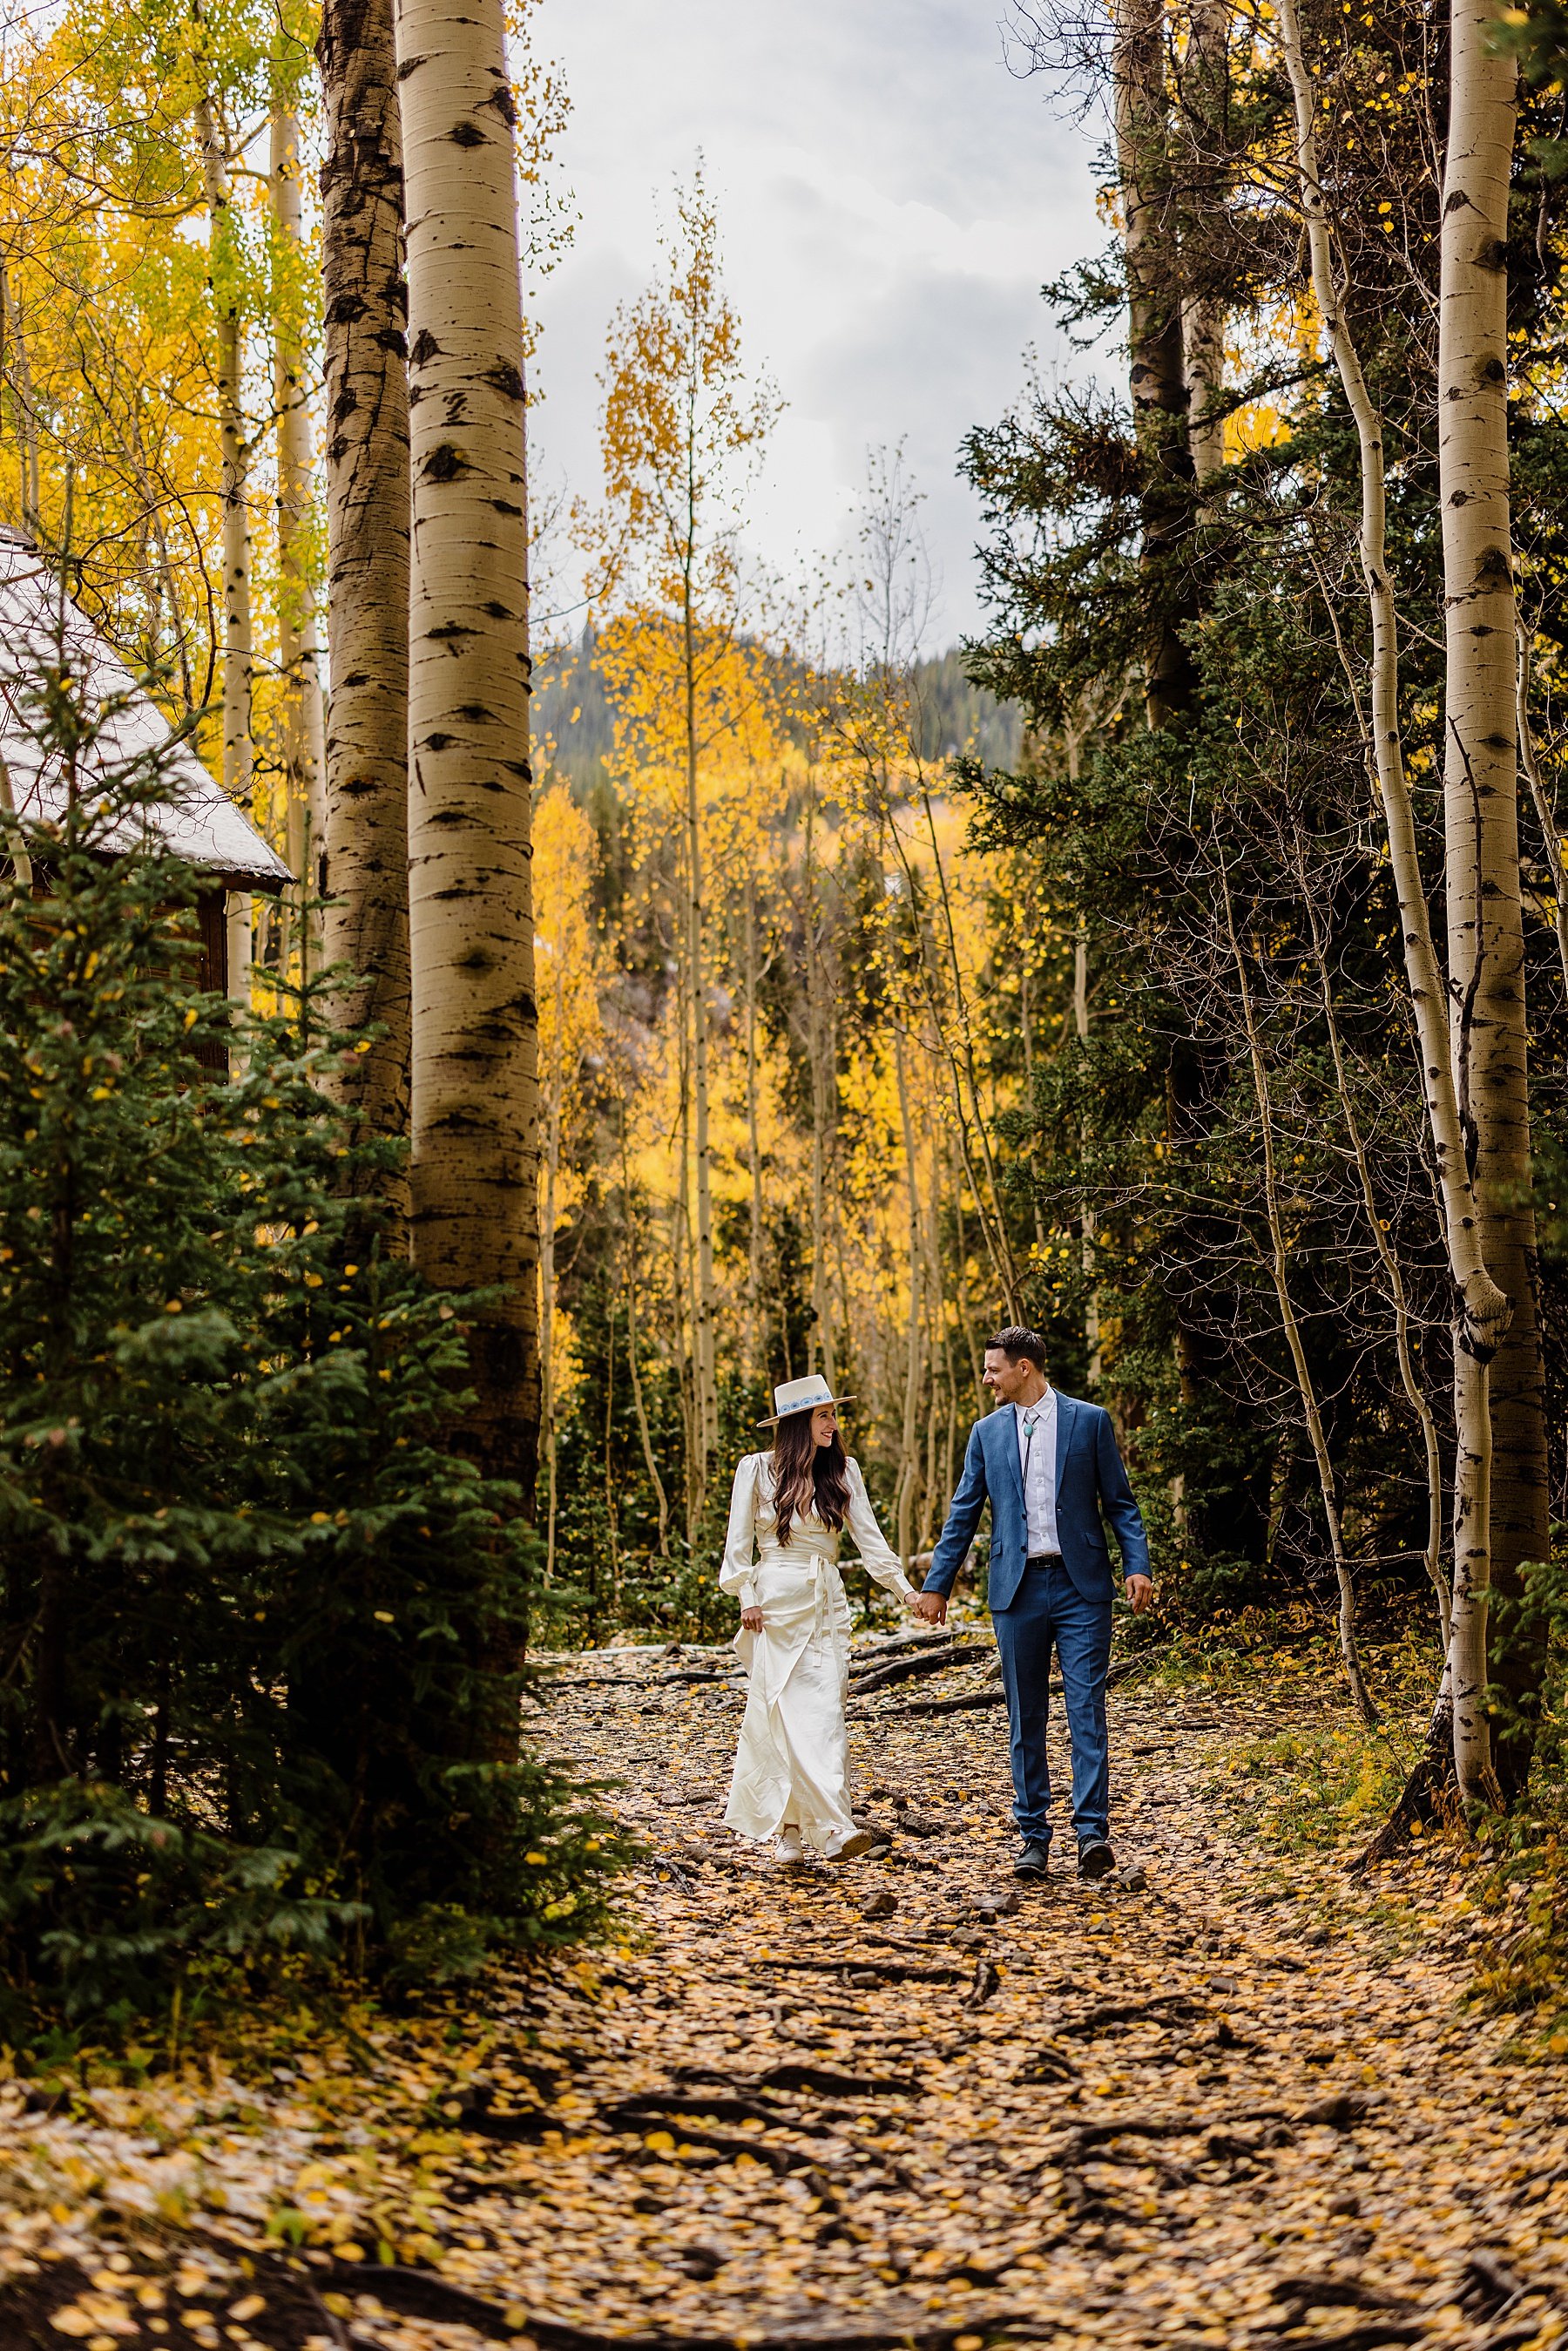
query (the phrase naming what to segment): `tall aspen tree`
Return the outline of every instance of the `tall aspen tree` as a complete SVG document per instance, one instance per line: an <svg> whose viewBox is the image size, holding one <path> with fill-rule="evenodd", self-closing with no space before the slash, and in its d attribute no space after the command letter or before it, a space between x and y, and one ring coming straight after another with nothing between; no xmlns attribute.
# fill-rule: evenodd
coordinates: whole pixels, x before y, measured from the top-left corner
<svg viewBox="0 0 1568 2351"><path fill-rule="evenodd" d="M1450 1683L1455 1651L1467 1644L1467 1672L1475 1669L1477 1638L1484 1645L1484 1594L1489 1576L1491 1433L1485 1369L1508 1326L1513 1307L1487 1268L1449 1020L1449 995L1438 957L1418 853L1400 732L1397 620L1386 550L1386 488L1382 425L1348 325L1319 164L1314 87L1302 49L1296 0L1279 0L1280 37L1293 100L1297 170L1313 285L1330 350L1356 429L1362 502L1360 551L1371 632L1370 692L1373 758L1387 831L1390 869L1397 901L1426 1106L1444 1216L1446 1245L1460 1307L1455 1324L1457 1447L1454 1500L1456 1543L1454 1625L1450 1638ZM1468 1793L1489 1774L1485 1719L1476 1700L1463 1709L1452 1697L1451 1729L1456 1772ZM1509 630L1510 745L1512 739L1512 629ZM1441 1711L1451 1704L1448 1683Z"/></svg>
<svg viewBox="0 0 1568 2351"><path fill-rule="evenodd" d="M410 579L409 822L411 1008L410 1228L413 1260L436 1287L493 1292L470 1322L470 1372L476 1397L464 1433L482 1467L516 1479L533 1497L539 1426L536 1016L531 875L525 429L513 95L508 78L501 0L455 9L445 0L398 0L395 17L402 129L409 297L411 520Z"/></svg>
<svg viewBox="0 0 1568 2351"><path fill-rule="evenodd" d="M680 774L680 940L690 1054L690 1188L694 1265L691 1303L694 1384L693 1503L700 1509L718 1446L717 1317L711 1145L710 914L703 803L705 762L732 721L713 699L740 632L735 538L740 497L777 410L770 386L749 386L742 360L739 319L722 287L716 215L700 167L678 196L676 226L664 240L666 276L611 322L600 442L617 555L606 567L603 591L630 607L617 661L640 660L634 644L657 659L670 713L659 727L662 752Z"/></svg>
<svg viewBox="0 0 1568 2351"><path fill-rule="evenodd" d="M269 185L275 233L274 396L276 417L279 733L286 817L286 859L311 895L307 861L320 857L324 729L315 600L309 560L313 451L303 317L305 254L300 182L300 132L291 61L286 52L276 57L270 128Z"/></svg>
<svg viewBox="0 0 1568 2351"><path fill-rule="evenodd" d="M324 0L318 47L326 121L326 155L321 172L327 406L327 631L332 676L324 761L325 958L356 973L337 1009L346 1025L373 1025L380 1033L333 1081L369 1134L400 1138L408 1129L410 1039L408 891L409 545L410 491L405 340L407 294L401 265L402 142L390 0ZM407 1216L407 1181L400 1173L382 1179L395 1217Z"/></svg>
<svg viewBox="0 0 1568 2351"><path fill-rule="evenodd" d="M1496 0L1451 0L1449 129L1441 210L1438 373L1438 458L1445 589L1446 720L1444 792L1449 955L1459 1108L1473 1171L1486 1270L1513 1307L1493 1354L1462 1346L1456 1354L1457 1419L1469 1460L1455 1526L1453 1668L1456 1759L1462 1792L1480 1799L1494 1788L1487 1710L1487 1587L1549 1552L1543 1364L1534 1292L1523 933L1518 840L1517 638L1508 435L1508 197L1517 122L1517 63L1498 47Z"/></svg>
<svg viewBox="0 0 1568 2351"><path fill-rule="evenodd" d="M252 601L253 539L248 489L249 454L243 409L244 327L238 282L239 264L227 142L212 91L204 87L196 99L195 117L209 227L209 275L215 317L214 357L221 460L220 502L223 619L221 777L224 792L249 816L252 811L254 773L253 708L254 655ZM238 1005L249 1006L253 908L249 893L231 890L224 900L229 994Z"/></svg>

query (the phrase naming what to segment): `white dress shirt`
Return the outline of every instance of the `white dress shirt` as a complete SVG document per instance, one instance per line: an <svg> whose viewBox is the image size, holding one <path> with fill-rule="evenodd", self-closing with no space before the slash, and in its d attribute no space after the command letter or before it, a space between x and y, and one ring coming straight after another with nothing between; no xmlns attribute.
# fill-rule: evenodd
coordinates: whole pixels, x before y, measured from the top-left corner
<svg viewBox="0 0 1568 2351"><path fill-rule="evenodd" d="M1020 1463L1025 1499L1029 1557L1060 1552L1056 1517L1056 1455L1057 1396L1050 1385L1033 1405L1015 1405Z"/></svg>

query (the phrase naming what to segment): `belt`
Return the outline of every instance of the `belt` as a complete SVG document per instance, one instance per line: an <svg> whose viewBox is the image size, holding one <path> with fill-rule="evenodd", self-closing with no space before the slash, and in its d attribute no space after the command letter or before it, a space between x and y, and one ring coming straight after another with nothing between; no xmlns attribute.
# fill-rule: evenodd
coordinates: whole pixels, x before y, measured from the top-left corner
<svg viewBox="0 0 1568 2351"><path fill-rule="evenodd" d="M1026 1562L1029 1567L1055 1565L1059 1566L1063 1564L1063 1555L1058 1552L1030 1555Z"/></svg>

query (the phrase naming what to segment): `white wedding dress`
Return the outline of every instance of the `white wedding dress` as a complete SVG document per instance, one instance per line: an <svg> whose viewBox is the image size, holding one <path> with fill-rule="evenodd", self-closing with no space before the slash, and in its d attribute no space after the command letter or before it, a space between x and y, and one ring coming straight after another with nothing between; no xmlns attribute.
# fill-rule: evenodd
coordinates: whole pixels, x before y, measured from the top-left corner
<svg viewBox="0 0 1568 2351"><path fill-rule="evenodd" d="M760 1606L764 1620L760 1635L742 1629L733 1644L749 1675L749 1689L725 1817L728 1825L751 1840L768 1840L788 1821L798 1824L803 1842L821 1851L836 1832L854 1832L847 1793L847 1746L845 1705L849 1657L850 1612L836 1562L840 1536L813 1515L792 1518L787 1545L778 1543L773 1499L771 1455L745 1456L735 1473L721 1586L744 1607ZM863 1563L877 1583L903 1596L912 1590L897 1556L881 1533L858 1465L849 1460L846 1528Z"/></svg>

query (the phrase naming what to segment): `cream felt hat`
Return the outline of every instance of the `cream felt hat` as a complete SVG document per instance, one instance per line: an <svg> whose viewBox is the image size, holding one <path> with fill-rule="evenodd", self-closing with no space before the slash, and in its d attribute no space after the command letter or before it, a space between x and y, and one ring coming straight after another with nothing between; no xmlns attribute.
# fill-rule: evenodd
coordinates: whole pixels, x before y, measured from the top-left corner
<svg viewBox="0 0 1568 2351"><path fill-rule="evenodd" d="M774 1414L759 1421L758 1426L776 1426L783 1419L828 1405L838 1405L853 1399L848 1395L835 1395L826 1377L817 1374L776 1385L774 1390Z"/></svg>

